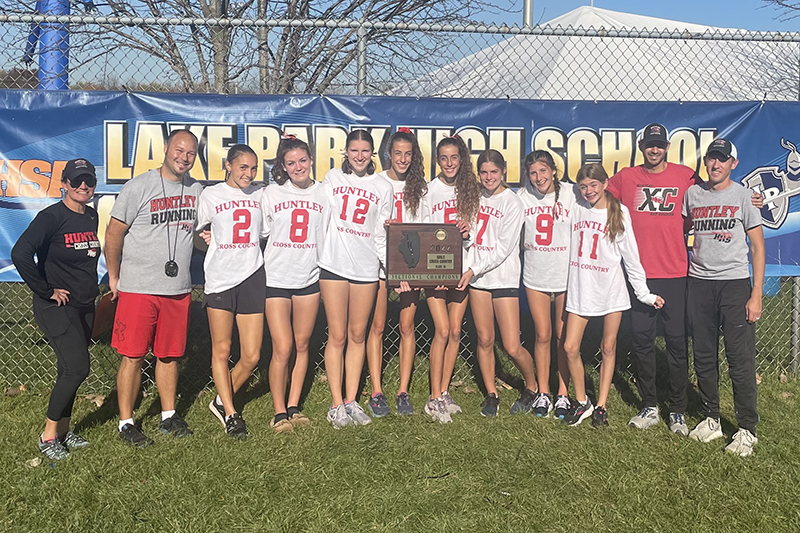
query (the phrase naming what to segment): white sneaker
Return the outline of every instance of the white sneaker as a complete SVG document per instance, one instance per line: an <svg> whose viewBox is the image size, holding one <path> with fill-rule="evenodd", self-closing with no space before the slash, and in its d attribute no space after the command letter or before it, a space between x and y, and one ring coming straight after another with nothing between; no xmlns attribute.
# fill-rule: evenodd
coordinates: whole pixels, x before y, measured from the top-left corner
<svg viewBox="0 0 800 533"><path fill-rule="evenodd" d="M343 403L335 407L331 407L327 415L327 420L332 424L335 429L340 429L355 422L348 415Z"/></svg>
<svg viewBox="0 0 800 533"><path fill-rule="evenodd" d="M423 411L435 421L441 423L452 423L452 418L447 409L445 401L441 398L434 399L430 398L426 403Z"/></svg>
<svg viewBox="0 0 800 533"><path fill-rule="evenodd" d="M442 398L445 404L448 413L452 415L453 414L459 414L463 412L461 408L447 391L442 394Z"/></svg>
<svg viewBox="0 0 800 533"><path fill-rule="evenodd" d="M639 429L646 429L659 423L660 419L657 408L655 407L643 407L637 415L630 419L628 423L629 426Z"/></svg>
<svg viewBox="0 0 800 533"><path fill-rule="evenodd" d="M673 412L669 414L668 427L671 433L683 436L689 436L689 431L688 427L685 423L684 414L680 413Z"/></svg>
<svg viewBox="0 0 800 533"><path fill-rule="evenodd" d="M744 457L749 456L753 453L753 449L758 441L757 437L748 430L740 428L734 435L731 443L725 448L726 452L732 453Z"/></svg>
<svg viewBox="0 0 800 533"><path fill-rule="evenodd" d="M689 434L689 438L697 441L706 443L722 437L723 435L720 422L712 417L708 417L700 422Z"/></svg>
<svg viewBox="0 0 800 533"><path fill-rule="evenodd" d="M371 419L365 412L361 406L355 400L350 402L346 402L344 405L347 414L352 420L354 424L359 425L367 425L371 423Z"/></svg>

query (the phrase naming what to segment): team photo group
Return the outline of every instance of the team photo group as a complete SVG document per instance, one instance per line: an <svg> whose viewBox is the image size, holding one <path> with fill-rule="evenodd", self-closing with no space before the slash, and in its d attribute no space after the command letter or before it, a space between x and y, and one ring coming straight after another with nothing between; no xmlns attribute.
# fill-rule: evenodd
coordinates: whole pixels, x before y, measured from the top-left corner
<svg viewBox="0 0 800 533"><path fill-rule="evenodd" d="M535 150L524 158L518 191L506 184L507 164L499 150L484 150L473 165L470 149L457 134L440 139L435 149L436 176L429 176L413 130L399 127L386 144L387 171L376 172L376 147L369 131L353 128L347 136L342 162L318 181L312 177L313 150L299 137L282 136L268 180L254 151L244 143L231 146L225 159L226 180L205 188L188 175L198 157L198 139L187 129L173 131L166 140L163 164L126 182L115 201L101 251L98 214L91 204L97 182L94 165L86 159L71 159L62 173L63 200L40 211L12 249L12 261L33 294L34 317L57 356L57 374L37 448L50 459L61 459L90 443L71 430L70 420L77 391L90 372L89 344L95 318L100 254L105 256L111 299L117 301L111 344L121 357L117 378L120 439L139 448L154 443L133 421L146 355L152 352L161 411L160 432L179 438L193 433L175 408L179 361L186 351L191 299L190 261L198 237L206 242L204 301L211 338L211 371L217 394L208 407L230 437L245 438L249 431L233 400L259 363L266 324L272 344L267 379L275 412L269 426L276 432L290 432L318 417L302 411L301 393L309 370L309 345L322 303L327 324L324 365L331 397L326 419L334 428L370 424L373 418L423 412L438 423L449 423L463 410L449 393L464 328L475 328L477 362L486 393L479 414L494 418L502 411L560 419L569 426L586 422L597 428L609 425L607 402L615 369L618 334L624 311L630 310L631 352L641 407L633 419L618 422L642 430L662 424L657 393L656 331L661 317L669 384L664 423L669 432L705 443L721 438L718 345L722 333L738 428L725 450L744 457L752 453L757 440L755 323L761 318L765 251L759 208L763 199L730 178L738 163L737 147L728 139L714 139L703 155L707 181L687 166L668 162L669 136L665 126L653 122L640 131L638 146L644 163L609 174L601 163L585 163L570 182L563 178L550 151ZM387 290L387 227L406 223L449 225L458 233L463 260L460 279L448 286L417 288L412 281ZM390 290L399 298L399 387L391 402L382 390L383 338ZM602 316L601 362L595 397L588 398L580 348L588 322ZM495 384L495 340L501 344L525 382L516 401L503 407ZM429 357L429 396L424 406L412 405L409 389L416 355ZM691 430L685 420L689 382L689 338L703 419ZM416 354L415 317L419 305L427 305L434 331L428 353ZM521 344L519 297L524 292L534 325L533 353ZM229 367L234 323L238 331L240 358ZM359 402L365 361L370 382L370 396ZM692 254L687 252L687 236L693 227ZM556 378L551 381L551 357L555 357ZM469 306L471 322L463 323Z"/></svg>

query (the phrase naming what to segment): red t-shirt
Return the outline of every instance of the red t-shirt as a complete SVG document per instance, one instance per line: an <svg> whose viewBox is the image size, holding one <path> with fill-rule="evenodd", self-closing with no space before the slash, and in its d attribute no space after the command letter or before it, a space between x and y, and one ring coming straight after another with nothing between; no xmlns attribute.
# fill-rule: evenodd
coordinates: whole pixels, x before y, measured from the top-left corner
<svg viewBox="0 0 800 533"><path fill-rule="evenodd" d="M666 169L659 173L649 173L641 166L631 167L622 169L609 180L608 190L629 209L641 259L647 278L671 278L686 277L688 268L688 256L684 235L684 223L682 215L682 201L687 188L694 183L695 171L683 165L668 163Z"/></svg>

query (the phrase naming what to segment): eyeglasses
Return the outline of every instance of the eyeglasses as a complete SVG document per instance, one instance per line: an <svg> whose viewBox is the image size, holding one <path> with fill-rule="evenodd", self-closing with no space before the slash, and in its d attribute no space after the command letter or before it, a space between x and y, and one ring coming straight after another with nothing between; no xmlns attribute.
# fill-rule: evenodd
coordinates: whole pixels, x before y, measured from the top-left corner
<svg viewBox="0 0 800 533"><path fill-rule="evenodd" d="M86 183L87 187L92 188L96 187L97 181L96 177L88 174L82 174L84 175L74 176L69 178L68 181L69 185L73 188L79 188L82 183Z"/></svg>

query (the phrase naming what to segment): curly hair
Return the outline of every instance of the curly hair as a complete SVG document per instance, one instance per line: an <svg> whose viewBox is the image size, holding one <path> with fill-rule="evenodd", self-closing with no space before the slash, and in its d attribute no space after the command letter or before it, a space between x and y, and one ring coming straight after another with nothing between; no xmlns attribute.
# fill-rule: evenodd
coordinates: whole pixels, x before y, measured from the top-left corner
<svg viewBox="0 0 800 533"><path fill-rule="evenodd" d="M360 129L350 131L346 138L345 151L353 141L360 140L368 142L372 151L374 152L374 142L372 136L366 130ZM353 173L353 169L345 153L341 167L342 172L349 174ZM366 169L366 174L370 175L375 173L375 165L373 160L371 159Z"/></svg>
<svg viewBox="0 0 800 533"><path fill-rule="evenodd" d="M557 175L557 169L552 154L545 150L536 150L528 154L525 158L523 164L526 173L527 183L530 179L530 167L536 162L541 162L551 169L553 173L553 177L555 197L552 212L554 219L558 219L559 215L559 210L555 207L558 206L561 183Z"/></svg>
<svg viewBox="0 0 800 533"><path fill-rule="evenodd" d="M403 202L406 209L410 212L412 216L416 217L420 204L421 200L427 193L427 183L424 172L424 162L422 153L415 135L405 128L401 128L389 138L388 151L390 158L393 148L393 144L398 141L407 142L412 146L412 155L410 164L404 176L404 187Z"/></svg>
<svg viewBox="0 0 800 533"><path fill-rule="evenodd" d="M437 159L441 149L446 146L452 146L457 148L460 160L460 166L455 178L457 212L460 219L465 221L470 222L476 217L478 212L481 192L477 176L472 164L469 151L466 145L460 137L456 136L443 138L437 145Z"/></svg>
<svg viewBox="0 0 800 533"><path fill-rule="evenodd" d="M623 217L619 200L607 190L604 191L607 204L607 214L606 231L605 235L608 240L613 242L617 235L621 235L624 231ZM587 179L592 179L605 184L608 180L608 176L601 163L587 163L582 166L578 172L576 178L577 184Z"/></svg>
<svg viewBox="0 0 800 533"><path fill-rule="evenodd" d="M290 178L284 167L286 154L291 151L296 149L300 149L305 151L309 159L313 159L311 149L307 143L293 136L282 138L279 143L275 163L271 169L271 174L273 181L282 186Z"/></svg>

